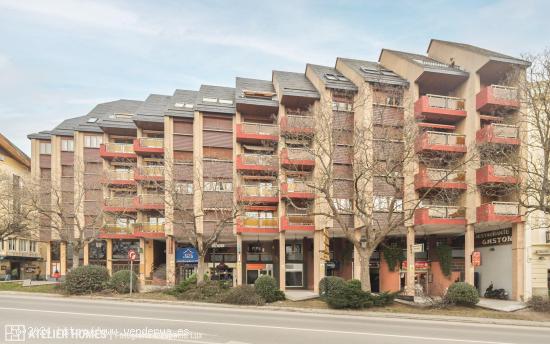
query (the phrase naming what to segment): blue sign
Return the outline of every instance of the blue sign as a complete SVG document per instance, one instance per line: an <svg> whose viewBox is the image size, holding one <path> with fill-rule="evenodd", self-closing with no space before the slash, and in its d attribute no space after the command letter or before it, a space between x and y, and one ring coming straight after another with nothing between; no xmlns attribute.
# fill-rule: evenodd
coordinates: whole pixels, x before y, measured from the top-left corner
<svg viewBox="0 0 550 344"><path fill-rule="evenodd" d="M179 263L198 263L198 253L196 249L192 247L188 247L186 248L177 248L176 251L176 262Z"/></svg>

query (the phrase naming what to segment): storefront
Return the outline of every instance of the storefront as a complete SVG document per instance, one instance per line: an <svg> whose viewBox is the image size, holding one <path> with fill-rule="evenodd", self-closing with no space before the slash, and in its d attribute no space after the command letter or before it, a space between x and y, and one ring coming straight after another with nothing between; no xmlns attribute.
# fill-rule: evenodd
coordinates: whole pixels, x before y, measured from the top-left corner
<svg viewBox="0 0 550 344"><path fill-rule="evenodd" d="M229 282L233 285L236 284L236 274L237 252L236 243L216 243L210 248L205 260L208 265L210 278L213 280L219 280Z"/></svg>
<svg viewBox="0 0 550 344"><path fill-rule="evenodd" d="M475 234L475 251L480 253L480 265L475 268L475 285L482 296L487 288L492 282L495 289L505 289L510 296L512 292L512 228L506 228L493 231L483 232Z"/></svg>
<svg viewBox="0 0 550 344"><path fill-rule="evenodd" d="M188 278L192 275L197 271L198 258L199 258L197 250L193 247L180 247L176 249L175 260L176 258L176 278L178 283Z"/></svg>
<svg viewBox="0 0 550 344"><path fill-rule="evenodd" d="M102 240L95 240L88 244L88 251L89 265L93 265L106 266L107 254L107 246L106 241Z"/></svg>
<svg viewBox="0 0 550 344"><path fill-rule="evenodd" d="M243 253L244 257L246 275L243 283L249 284L253 284L259 276L263 275L274 276L274 270L273 257L275 249L273 241L259 241L244 243L246 249Z"/></svg>
<svg viewBox="0 0 550 344"><path fill-rule="evenodd" d="M133 270L138 276L140 272L140 256L141 258L140 245L139 240L112 240L112 273L122 270L130 270L130 264L128 260L128 251L131 249L137 253L137 257L133 264Z"/></svg>

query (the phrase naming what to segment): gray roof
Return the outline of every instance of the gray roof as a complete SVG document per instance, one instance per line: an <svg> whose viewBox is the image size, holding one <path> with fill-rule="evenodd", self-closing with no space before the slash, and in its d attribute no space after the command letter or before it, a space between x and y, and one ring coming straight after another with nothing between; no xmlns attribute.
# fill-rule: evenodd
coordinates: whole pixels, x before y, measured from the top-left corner
<svg viewBox="0 0 550 344"><path fill-rule="evenodd" d="M424 71L429 72L442 73L468 77L469 73L462 69L457 66L452 66L429 57L424 55L412 53L393 50L387 49L383 49L381 54L385 51L387 51L397 55L422 68Z"/></svg>
<svg viewBox="0 0 550 344"><path fill-rule="evenodd" d="M86 122L87 118L87 116L81 116L72 118L65 120L55 127L51 132L51 134L55 135L64 136L73 136L76 129L81 123Z"/></svg>
<svg viewBox="0 0 550 344"><path fill-rule="evenodd" d="M119 100L115 101L99 104L87 115L91 117L98 118L97 125L101 127L135 129L136 127L133 121L136 112L143 102L144 101L128 100ZM117 114L126 114L133 116L130 118L126 118L116 117Z"/></svg>
<svg viewBox="0 0 550 344"><path fill-rule="evenodd" d="M335 69L336 68L331 67L311 64L306 65L319 77L324 84L326 88L339 90L352 91L356 92L358 90L357 86Z"/></svg>
<svg viewBox="0 0 550 344"><path fill-rule="evenodd" d="M244 104L264 106L272 107L277 108L279 105L278 99L273 85L271 81L255 79L237 77L236 80L235 103L238 104ZM245 96L244 92L245 90L250 91L274 93L271 99L259 97L255 97Z"/></svg>
<svg viewBox="0 0 550 344"><path fill-rule="evenodd" d="M320 97L317 91L311 82L306 78L305 74L301 73L290 72L280 71L273 71L273 80L277 80L279 88L278 93L284 96L318 99L321 98Z"/></svg>
<svg viewBox="0 0 550 344"><path fill-rule="evenodd" d="M51 139L51 131L40 131L40 132L27 135L27 138L30 139L38 139L47 140Z"/></svg>
<svg viewBox="0 0 550 344"><path fill-rule="evenodd" d="M139 122L164 122L164 111L169 105L171 101L172 96L165 95L151 94L147 98L136 111L136 116L134 116L134 121Z"/></svg>
<svg viewBox="0 0 550 344"><path fill-rule="evenodd" d="M235 114L235 89L230 87L215 86L209 85L201 85L200 89L197 95L195 103L195 109L202 112L209 112L227 114ZM209 98L216 101L204 101Z"/></svg>
<svg viewBox="0 0 550 344"><path fill-rule="evenodd" d="M164 114L168 116L188 118L193 118L194 116L195 103L197 99L198 93L197 91L188 90L176 89L167 106Z"/></svg>
<svg viewBox="0 0 550 344"><path fill-rule="evenodd" d="M440 42L446 44L455 46L459 48L483 55L493 60L528 66L530 65L530 62L517 58L497 52L475 46L468 44L446 41L445 40L431 39L428 48L428 52L433 41Z"/></svg>
<svg viewBox="0 0 550 344"><path fill-rule="evenodd" d="M349 67L362 76L365 81L371 83L391 84L392 85L408 86L408 81L404 79L397 74L390 70L384 67L379 63L370 61L360 60L345 58L337 58Z"/></svg>

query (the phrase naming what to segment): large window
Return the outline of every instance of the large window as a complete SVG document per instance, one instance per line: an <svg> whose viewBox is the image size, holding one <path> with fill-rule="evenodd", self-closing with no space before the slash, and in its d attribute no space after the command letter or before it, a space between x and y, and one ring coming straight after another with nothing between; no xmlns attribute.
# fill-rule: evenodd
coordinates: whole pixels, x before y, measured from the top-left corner
<svg viewBox="0 0 550 344"><path fill-rule="evenodd" d="M40 142L39 149L40 150L40 154L49 155L51 155L51 143L49 142Z"/></svg>
<svg viewBox="0 0 550 344"><path fill-rule="evenodd" d="M389 210L390 204L393 199L393 197L389 196L374 196L373 203L373 211L388 212ZM402 199L395 199L393 211L398 212L402 212L403 210L403 203Z"/></svg>
<svg viewBox="0 0 550 344"><path fill-rule="evenodd" d="M212 181L205 181L204 184L204 190L207 191L215 191L232 192L232 182Z"/></svg>
<svg viewBox="0 0 550 344"><path fill-rule="evenodd" d="M8 250L11 251L16 251L17 248L16 245L17 240L15 239L8 239Z"/></svg>
<svg viewBox="0 0 550 344"><path fill-rule="evenodd" d="M99 148L102 143L103 138L100 136L94 135L96 136L85 136L84 139L84 144L85 148Z"/></svg>
<svg viewBox="0 0 550 344"><path fill-rule="evenodd" d="M37 245L36 241L30 241L29 244L30 242L29 251L32 252L37 252Z"/></svg>
<svg viewBox="0 0 550 344"><path fill-rule="evenodd" d="M70 139L62 139L61 142L61 151L68 152L73 152L74 150L74 140Z"/></svg>
<svg viewBox="0 0 550 344"><path fill-rule="evenodd" d="M193 183L191 182L177 182L175 186L176 188L176 192L179 194L193 194Z"/></svg>
<svg viewBox="0 0 550 344"><path fill-rule="evenodd" d="M19 242L19 251L25 252L23 251L28 251L28 241L23 239L20 239Z"/></svg>

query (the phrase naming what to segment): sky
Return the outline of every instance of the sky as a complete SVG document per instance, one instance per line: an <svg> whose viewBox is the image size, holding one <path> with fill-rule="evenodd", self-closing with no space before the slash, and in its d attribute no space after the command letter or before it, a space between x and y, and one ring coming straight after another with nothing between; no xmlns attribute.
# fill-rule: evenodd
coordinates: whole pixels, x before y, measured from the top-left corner
<svg viewBox="0 0 550 344"><path fill-rule="evenodd" d="M336 56L376 61L382 47L425 54L430 37L472 44L515 56L538 52L550 47L550 26L547 22L547 15L550 11L550 1L542 0L384 1L349 1L345 0L317 1L298 0L256 1L111 0L81 1L59 0L0 0L0 131L25 152L30 153L29 133L51 129L66 118L87 114L97 103L119 99L143 100L151 93L171 95L176 88L197 90L201 84L234 86L236 76L271 80L271 70L304 72L306 63L334 66Z"/></svg>

